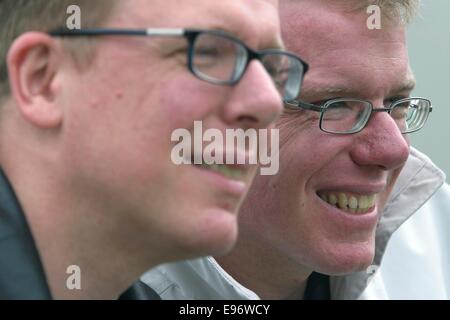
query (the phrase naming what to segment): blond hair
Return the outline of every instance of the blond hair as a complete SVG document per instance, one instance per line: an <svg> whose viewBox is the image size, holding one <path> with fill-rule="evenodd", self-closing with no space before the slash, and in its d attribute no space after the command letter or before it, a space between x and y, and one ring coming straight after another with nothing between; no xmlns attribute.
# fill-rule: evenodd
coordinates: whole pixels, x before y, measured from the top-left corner
<svg viewBox="0 0 450 320"><path fill-rule="evenodd" d="M82 12L82 27L85 28L97 26L106 20L109 15L114 4L114 1L108 0L0 0L0 98L9 93L9 86L6 60L9 49L11 45L17 37L26 32L31 31L38 31L47 32L59 28L64 28L68 17L67 10L69 6L74 5L79 6Z"/></svg>
<svg viewBox="0 0 450 320"><path fill-rule="evenodd" d="M375 5L379 6L383 14L388 17L394 20L400 20L404 23L409 23L418 13L420 5L420 0L357 0L357 4L355 9L359 10L368 8L371 5Z"/></svg>

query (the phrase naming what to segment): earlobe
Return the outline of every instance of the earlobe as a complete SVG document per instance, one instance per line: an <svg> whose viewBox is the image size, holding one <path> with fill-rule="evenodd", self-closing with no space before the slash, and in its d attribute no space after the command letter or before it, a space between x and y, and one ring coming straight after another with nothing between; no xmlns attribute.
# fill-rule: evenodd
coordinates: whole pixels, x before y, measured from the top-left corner
<svg viewBox="0 0 450 320"><path fill-rule="evenodd" d="M36 126L44 128L54 128L61 125L62 121L62 106L58 105L56 97L57 86L55 84L55 80L57 75L60 70L60 62L61 50L52 38L45 34L36 32L29 32L17 38L11 47L8 54L8 66L10 83L12 96L14 97L16 104L24 118Z"/></svg>

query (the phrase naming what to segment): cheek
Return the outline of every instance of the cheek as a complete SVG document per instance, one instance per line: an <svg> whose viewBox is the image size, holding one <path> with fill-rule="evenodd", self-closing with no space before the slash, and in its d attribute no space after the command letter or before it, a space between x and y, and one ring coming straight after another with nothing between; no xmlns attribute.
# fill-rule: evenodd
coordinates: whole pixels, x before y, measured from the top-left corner
<svg viewBox="0 0 450 320"><path fill-rule="evenodd" d="M218 87L199 80L190 75L166 81L160 87L160 94L158 103L163 112L167 115L172 125L177 128L189 128L193 127L193 122L197 120L202 120L209 116L217 113L221 102Z"/></svg>
<svg viewBox="0 0 450 320"><path fill-rule="evenodd" d="M253 233L263 238L270 239L269 242L273 242L283 244L284 240L292 236L293 233L296 239L303 233L302 221L303 201L304 196L300 182L293 176L279 174L274 176L256 176L240 211L240 221L249 229L253 230ZM263 234L260 230L264 230Z"/></svg>
<svg viewBox="0 0 450 320"><path fill-rule="evenodd" d="M305 262L305 257L310 250L310 246L315 246L320 242L313 240L319 232L317 226L317 222L306 204L305 197L301 190L300 182L293 177L285 176L275 176L270 178L258 177L255 180L240 213L241 232L245 234L250 233L254 237L268 244L284 254L298 261Z"/></svg>
<svg viewBox="0 0 450 320"><path fill-rule="evenodd" d="M320 176L322 171L328 168L342 148L338 143L333 143L331 138L323 135L319 128L308 128L310 129L298 130L293 133L292 129L288 130L281 130L281 138L283 142L280 152L280 173L284 178L283 184L290 184L287 188L293 190L305 189L308 183Z"/></svg>

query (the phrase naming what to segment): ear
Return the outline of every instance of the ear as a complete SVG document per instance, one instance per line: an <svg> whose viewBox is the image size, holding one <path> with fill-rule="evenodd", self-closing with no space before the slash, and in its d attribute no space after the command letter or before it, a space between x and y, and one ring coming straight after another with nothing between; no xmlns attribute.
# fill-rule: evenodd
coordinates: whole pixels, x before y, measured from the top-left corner
<svg viewBox="0 0 450 320"><path fill-rule="evenodd" d="M9 50L7 60L11 90L11 92L21 113L26 120L36 126L44 128L54 128L61 125L62 121L62 106L57 104L57 92L56 77L60 71L61 67L62 50L55 40L43 33L35 32L28 32L16 39Z"/></svg>

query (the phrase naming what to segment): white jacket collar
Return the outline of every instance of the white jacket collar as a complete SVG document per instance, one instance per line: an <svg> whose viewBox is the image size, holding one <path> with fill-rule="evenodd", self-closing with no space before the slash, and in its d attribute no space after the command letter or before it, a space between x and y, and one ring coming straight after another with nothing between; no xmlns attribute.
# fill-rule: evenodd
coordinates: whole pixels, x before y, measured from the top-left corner
<svg viewBox="0 0 450 320"><path fill-rule="evenodd" d="M198 259L167 264L158 267L145 274L140 280L148 284L164 299L205 300L209 299L214 300L226 300L230 299L237 300L259 300L258 295L243 286L235 280L225 271L221 267L212 257L208 257Z"/></svg>

